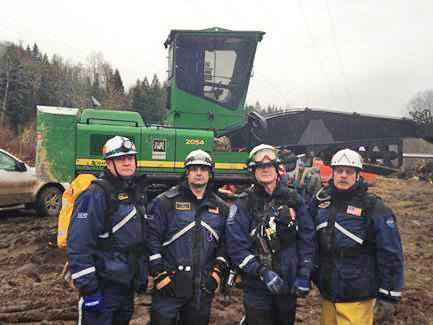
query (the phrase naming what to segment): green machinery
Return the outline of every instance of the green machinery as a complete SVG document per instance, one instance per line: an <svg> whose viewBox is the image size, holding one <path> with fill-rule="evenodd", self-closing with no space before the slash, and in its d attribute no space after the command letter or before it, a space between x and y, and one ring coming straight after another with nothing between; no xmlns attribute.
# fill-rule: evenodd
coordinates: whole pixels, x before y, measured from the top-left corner
<svg viewBox="0 0 433 325"><path fill-rule="evenodd" d="M104 162L101 158L101 149L106 140L115 135L122 135L131 138L138 147L138 171L145 174L156 183L174 183L183 172L183 160L190 151L200 148L210 153L216 163L215 168L215 179L221 183L240 183L248 180L245 164L247 157L246 148L230 148L229 142L230 136L248 125L249 120L243 111L257 45L265 33L257 31L232 31L219 28L212 28L203 30L172 30L164 45L168 50L168 85L167 92L168 126L146 124L137 112L96 109L80 109L37 106L37 139L36 164L38 176L44 179L61 182L70 182L77 174L85 172L97 172L103 168ZM222 136L225 141L224 151L215 144ZM255 114L255 119L261 118Z"/></svg>

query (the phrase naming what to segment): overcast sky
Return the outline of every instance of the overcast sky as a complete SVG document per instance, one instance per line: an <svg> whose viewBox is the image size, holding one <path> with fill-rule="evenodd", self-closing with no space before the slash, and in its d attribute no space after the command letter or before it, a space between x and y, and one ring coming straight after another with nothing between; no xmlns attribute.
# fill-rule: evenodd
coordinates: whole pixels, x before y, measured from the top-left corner
<svg viewBox="0 0 433 325"><path fill-rule="evenodd" d="M41 50L49 54L58 53L66 59L86 64L86 58L93 52L102 52L105 59L120 71L126 87L133 85L136 79L151 78L155 73L164 81L166 77L166 53L163 43L171 29L202 29L216 26L236 30L259 30L267 32L257 50L254 68L254 76L251 80L247 102L252 103L258 100L263 106L273 104L283 107L307 107L395 116L403 116L406 104L416 92L433 88L433 1L429 0L220 0L164 0L148 1L140 0L106 1L12 0L2 0L0 10L0 40L27 43L37 42Z"/></svg>

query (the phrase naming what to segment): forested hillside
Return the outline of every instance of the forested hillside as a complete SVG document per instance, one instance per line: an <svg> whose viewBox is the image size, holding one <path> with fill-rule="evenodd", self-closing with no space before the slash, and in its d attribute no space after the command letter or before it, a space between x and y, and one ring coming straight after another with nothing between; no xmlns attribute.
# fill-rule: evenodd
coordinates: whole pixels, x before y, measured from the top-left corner
<svg viewBox="0 0 433 325"><path fill-rule="evenodd" d="M91 96L98 100L104 108L125 110L129 108L140 112L146 120L160 121L164 116L164 86L155 74L150 84L145 75L143 80L138 79L136 85L126 92L120 72L104 59L101 53L89 55L87 64L74 63L55 54L50 58L40 50L37 44L24 46L8 43L0 45L0 105L1 109L0 122L5 123L19 132L22 127L33 121L35 105L44 105L78 107L87 107L92 106Z"/></svg>
<svg viewBox="0 0 433 325"><path fill-rule="evenodd" d="M140 113L145 121L160 122L165 118L165 85L159 81L158 75L154 75L150 82L145 75L142 80L137 79L136 84L128 90L125 89L120 72L104 59L101 53L90 55L86 64L72 62L57 55L50 57L38 48L38 44L27 45L8 43L0 43L0 137L1 147L5 148L17 153L26 151L25 155L30 156L31 146L26 150L21 149L29 144L33 144L32 137L35 127L36 105L42 105L76 107L93 107L92 97L98 100L104 109L129 110L134 110Z"/></svg>

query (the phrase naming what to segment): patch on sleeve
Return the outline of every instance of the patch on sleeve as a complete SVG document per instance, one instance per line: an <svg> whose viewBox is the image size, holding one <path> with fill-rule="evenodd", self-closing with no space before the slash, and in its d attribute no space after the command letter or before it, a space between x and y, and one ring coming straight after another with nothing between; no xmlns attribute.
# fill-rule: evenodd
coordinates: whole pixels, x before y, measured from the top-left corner
<svg viewBox="0 0 433 325"><path fill-rule="evenodd" d="M176 210L185 211L191 211L191 203L189 202L177 202L176 200L175 208Z"/></svg>
<svg viewBox="0 0 433 325"><path fill-rule="evenodd" d="M75 218L80 219L87 219L88 213L86 212L79 212L78 214L77 212L77 217Z"/></svg>
<svg viewBox="0 0 433 325"><path fill-rule="evenodd" d="M393 217L388 217L385 222L387 226L391 228L395 228L395 222Z"/></svg>

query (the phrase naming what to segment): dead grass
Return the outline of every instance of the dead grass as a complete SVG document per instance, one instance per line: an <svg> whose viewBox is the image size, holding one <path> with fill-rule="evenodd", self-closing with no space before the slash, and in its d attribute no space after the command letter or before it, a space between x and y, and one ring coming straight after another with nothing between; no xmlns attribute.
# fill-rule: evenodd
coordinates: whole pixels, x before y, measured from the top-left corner
<svg viewBox="0 0 433 325"><path fill-rule="evenodd" d="M23 128L23 132L18 135L11 128L5 127L0 127L0 148L1 148L11 153L30 165L34 165L35 158L36 138L36 132L35 123L30 123Z"/></svg>

